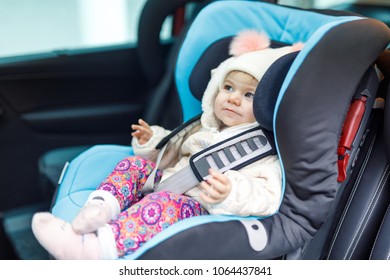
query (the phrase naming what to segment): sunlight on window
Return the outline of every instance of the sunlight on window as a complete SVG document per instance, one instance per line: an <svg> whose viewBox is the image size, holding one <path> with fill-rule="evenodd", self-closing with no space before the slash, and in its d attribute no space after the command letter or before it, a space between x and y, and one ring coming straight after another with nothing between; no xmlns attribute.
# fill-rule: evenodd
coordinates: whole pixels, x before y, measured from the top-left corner
<svg viewBox="0 0 390 280"><path fill-rule="evenodd" d="M315 7L318 8L327 8L332 6L335 5L343 3L353 2L354 1L349 1L333 0L316 0L315 3Z"/></svg>
<svg viewBox="0 0 390 280"><path fill-rule="evenodd" d="M47 0L0 0L0 35L2 39L0 45L0 57L49 52L59 50L67 50L123 44L135 44L137 40L138 21L143 7L147 0L65 0L58 1Z"/></svg>
<svg viewBox="0 0 390 280"><path fill-rule="evenodd" d="M84 0L80 1L79 12L81 33L83 42L87 45L96 45L116 43L121 43L129 40L128 24L126 14L126 0L113 0L109 1L105 0Z"/></svg>

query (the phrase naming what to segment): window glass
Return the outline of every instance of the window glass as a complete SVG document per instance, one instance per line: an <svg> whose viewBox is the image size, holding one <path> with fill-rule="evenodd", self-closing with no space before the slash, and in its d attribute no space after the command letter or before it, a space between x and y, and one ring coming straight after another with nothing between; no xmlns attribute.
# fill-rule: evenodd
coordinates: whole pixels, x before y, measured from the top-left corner
<svg viewBox="0 0 390 280"><path fill-rule="evenodd" d="M284 5L294 6L304 8L331 8L337 5L342 4L358 3L363 4L374 4L389 5L390 1L388 0L279 0L278 3Z"/></svg>
<svg viewBox="0 0 390 280"><path fill-rule="evenodd" d="M147 0L0 0L0 34L1 38L0 49L0 57L30 54L61 50L86 48L133 43L137 42L138 21L143 7ZM164 25L162 32L162 39L170 37L169 19Z"/></svg>

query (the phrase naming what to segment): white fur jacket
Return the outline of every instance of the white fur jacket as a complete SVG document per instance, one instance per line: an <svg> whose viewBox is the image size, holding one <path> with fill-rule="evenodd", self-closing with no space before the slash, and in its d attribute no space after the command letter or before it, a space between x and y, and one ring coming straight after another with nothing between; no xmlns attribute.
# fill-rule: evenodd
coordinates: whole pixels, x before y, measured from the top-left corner
<svg viewBox="0 0 390 280"><path fill-rule="evenodd" d="M281 197L281 172L279 160L276 156L268 156L237 171L230 170L225 172L232 184L232 190L228 197L222 202L218 204L207 204L199 197L200 193L200 189L195 187L186 192L187 195L200 202L203 207L211 214L221 214L245 216L264 216L272 214L278 210ZM159 167L163 172L163 180L189 164L189 159L192 155L209 146L258 125L257 123L253 123L227 128L221 131L214 128L209 128L199 125L193 128L182 140L168 147L161 162ZM153 132L153 136L147 143L142 145L134 137L132 143L135 154L141 156L150 160L155 161L159 151L154 149L158 142L170 132L159 126L151 126Z"/></svg>
<svg viewBox="0 0 390 280"><path fill-rule="evenodd" d="M230 180L232 184L232 190L228 197L221 203L211 205L206 203L200 199L200 189L196 187L189 190L186 194L200 202L205 209L211 214L220 214L246 216L265 216L273 214L278 210L281 199L282 189L281 169L279 159L275 156L268 156L237 171L230 170L224 173ZM220 131L221 121L214 115L214 103L221 84L228 72L231 71L231 64L234 58L230 58L221 63L218 67L211 72L211 78L202 98L202 109L201 124L194 128L189 132L179 141L167 149L161 162L159 168L163 170L163 180L182 168L189 164L189 159L192 155L209 146L258 125L258 123L247 124L226 128ZM135 154L146 158L155 161L159 152L154 149L161 139L170 132L158 126L152 126L153 136L146 144L140 145L134 137L132 143Z"/></svg>

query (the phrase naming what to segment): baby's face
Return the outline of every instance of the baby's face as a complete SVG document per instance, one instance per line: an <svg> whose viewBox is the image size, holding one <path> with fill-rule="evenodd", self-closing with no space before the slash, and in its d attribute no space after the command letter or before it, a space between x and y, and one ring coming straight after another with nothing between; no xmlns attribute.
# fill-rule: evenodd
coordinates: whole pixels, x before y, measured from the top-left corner
<svg viewBox="0 0 390 280"><path fill-rule="evenodd" d="M228 74L217 95L214 104L214 108L215 114L222 122L226 126L233 126L248 123L256 122L253 111L253 99L258 82L255 78L250 75L243 72L233 71Z"/></svg>

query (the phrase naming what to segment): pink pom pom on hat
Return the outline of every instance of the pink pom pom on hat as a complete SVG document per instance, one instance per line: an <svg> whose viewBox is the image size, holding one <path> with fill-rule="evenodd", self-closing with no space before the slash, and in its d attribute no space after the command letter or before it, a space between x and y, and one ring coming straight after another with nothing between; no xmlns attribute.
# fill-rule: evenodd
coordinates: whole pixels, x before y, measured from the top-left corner
<svg viewBox="0 0 390 280"><path fill-rule="evenodd" d="M266 70L280 57L292 52L302 49L303 45L302 43L294 44L293 46L289 46L278 48L270 48L270 39L265 33L254 30L243 30L234 37L230 45L229 52L233 56L229 64L226 66L224 79L228 73L232 71L240 71L245 72L253 76L256 80L260 81Z"/></svg>
<svg viewBox="0 0 390 280"><path fill-rule="evenodd" d="M234 37L230 45L229 54L235 56L239 56L245 53L261 50L270 47L270 40L268 36L264 33L253 30L245 30L238 33L237 37Z"/></svg>

